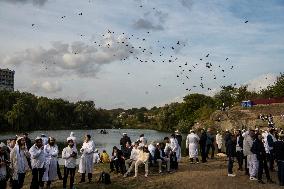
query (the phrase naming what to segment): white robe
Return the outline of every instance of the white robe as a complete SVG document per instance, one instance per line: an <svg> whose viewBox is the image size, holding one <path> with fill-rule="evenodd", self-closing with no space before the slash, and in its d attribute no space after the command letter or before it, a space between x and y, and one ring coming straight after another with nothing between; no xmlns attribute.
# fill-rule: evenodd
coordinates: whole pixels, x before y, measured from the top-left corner
<svg viewBox="0 0 284 189"><path fill-rule="evenodd" d="M57 145L51 146L48 144L49 145L45 145L44 150L45 156L46 154L45 171L43 177L43 181L53 181L57 179L57 167L58 147Z"/></svg>
<svg viewBox="0 0 284 189"><path fill-rule="evenodd" d="M78 173L84 173L88 174L89 173L93 173L93 155L95 148L94 142L92 141L87 141L89 142L84 142L82 148L81 147L80 151L82 154L81 159L80 157L79 169Z"/></svg>
<svg viewBox="0 0 284 189"><path fill-rule="evenodd" d="M176 156L178 163L181 159L181 149L176 138L170 138L170 146L172 150L172 152L175 152L176 154Z"/></svg>
<svg viewBox="0 0 284 189"><path fill-rule="evenodd" d="M186 141L186 146L189 150L189 157L192 158L198 158L198 143L200 139L196 134L192 133L190 134L188 134Z"/></svg>
<svg viewBox="0 0 284 189"><path fill-rule="evenodd" d="M221 149L222 147L223 142L223 138L221 134L219 132L216 136L216 141L218 149Z"/></svg>

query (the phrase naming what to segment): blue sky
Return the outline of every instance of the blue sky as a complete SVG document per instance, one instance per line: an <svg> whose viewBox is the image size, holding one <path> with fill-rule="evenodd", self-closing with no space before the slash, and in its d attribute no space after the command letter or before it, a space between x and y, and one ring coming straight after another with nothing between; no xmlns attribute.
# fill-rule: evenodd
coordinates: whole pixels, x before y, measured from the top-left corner
<svg viewBox="0 0 284 189"><path fill-rule="evenodd" d="M55 98L62 98L73 101L82 100L94 100L98 107L109 108L123 107L123 108L160 105L181 100L186 94L197 92L211 95L218 91L220 86L235 83L239 85L246 84L252 85L251 89L263 87L274 81L277 74L283 70L284 46L284 1L276 0L265 1L261 0L218 0L158 0L152 1L146 0L0 0L0 67L14 69L16 73L15 90L32 92L37 95ZM207 61L213 65L210 71L205 67ZM148 50L142 52L139 46ZM201 82L205 85L203 90L200 86ZM144 61L140 64L136 57ZM213 79L216 74L217 80ZM115 33L110 34L108 30ZM129 57L124 61L120 60Z"/></svg>

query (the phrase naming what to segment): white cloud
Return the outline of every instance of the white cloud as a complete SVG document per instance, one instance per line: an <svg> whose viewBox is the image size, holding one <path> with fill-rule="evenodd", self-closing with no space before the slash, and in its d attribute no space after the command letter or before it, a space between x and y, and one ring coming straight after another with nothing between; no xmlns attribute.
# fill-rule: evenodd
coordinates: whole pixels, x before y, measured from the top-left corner
<svg viewBox="0 0 284 189"><path fill-rule="evenodd" d="M99 41L97 45L88 45L82 42L77 41L70 44L58 41L56 42L52 42L50 48L45 48L41 47L37 48L30 48L18 53L14 53L13 55L9 55L4 58L3 64L12 66L29 65L33 67L35 71L41 75L45 74L49 76L58 76L74 74L81 77L95 77L100 68L103 64L107 64L136 55L138 51L132 48L132 44L128 41L126 37L120 36L116 37L110 34L105 34L105 37Z"/></svg>
<svg viewBox="0 0 284 189"><path fill-rule="evenodd" d="M62 91L62 87L60 83L57 81L53 82L49 81L33 81L31 87L30 86L30 91L37 93L56 93Z"/></svg>
<svg viewBox="0 0 284 189"><path fill-rule="evenodd" d="M269 74L265 74L260 76L245 83L247 86L248 84L248 90L251 91L259 91L266 88L270 85L272 85L275 81L276 83L277 75L272 73L267 73Z"/></svg>

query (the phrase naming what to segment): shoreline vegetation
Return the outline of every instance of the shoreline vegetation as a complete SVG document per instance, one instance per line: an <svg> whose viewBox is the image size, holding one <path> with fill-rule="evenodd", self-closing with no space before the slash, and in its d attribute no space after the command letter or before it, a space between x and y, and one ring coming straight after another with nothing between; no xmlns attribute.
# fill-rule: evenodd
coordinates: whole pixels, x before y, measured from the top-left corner
<svg viewBox="0 0 284 189"><path fill-rule="evenodd" d="M152 107L150 110L144 107L138 108L124 109L120 108L109 110L100 108L96 108L94 101L85 101L71 102L61 99L51 99L44 97L38 97L30 93L15 91L17 92L0 91L0 122L1 132L17 132L41 130L63 130L67 129L76 130L98 129L102 128L107 129L117 128L126 129L148 129L167 132L172 132L178 129L183 133L187 133L196 123L203 122L205 128L210 126L215 123L210 117L215 111L225 107L228 108L239 106L241 101L263 98L274 98L283 97L284 91L284 74L280 73L276 82L272 85L257 92L248 91L248 86L243 86L237 87L234 85L222 86L221 91L217 93L212 97L196 93L186 95L180 103L176 102L159 107Z"/></svg>

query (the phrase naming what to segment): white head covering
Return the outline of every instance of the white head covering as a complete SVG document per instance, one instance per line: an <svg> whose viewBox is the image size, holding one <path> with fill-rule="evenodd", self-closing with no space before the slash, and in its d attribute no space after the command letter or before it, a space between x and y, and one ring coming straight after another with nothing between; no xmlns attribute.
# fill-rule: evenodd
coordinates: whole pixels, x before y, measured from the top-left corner
<svg viewBox="0 0 284 189"><path fill-rule="evenodd" d="M0 144L0 148L6 147L6 146L2 141Z"/></svg>
<svg viewBox="0 0 284 189"><path fill-rule="evenodd" d="M42 138L38 136L35 138L35 141L40 140L42 140Z"/></svg>
<svg viewBox="0 0 284 189"><path fill-rule="evenodd" d="M73 139L73 137L68 137L67 140L67 142L71 140L74 142Z"/></svg>

